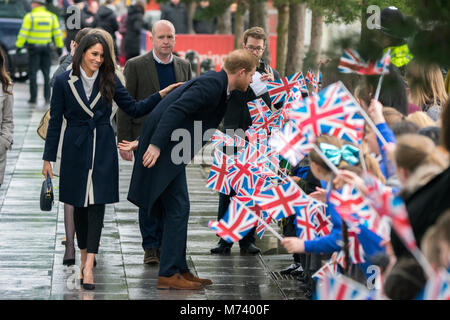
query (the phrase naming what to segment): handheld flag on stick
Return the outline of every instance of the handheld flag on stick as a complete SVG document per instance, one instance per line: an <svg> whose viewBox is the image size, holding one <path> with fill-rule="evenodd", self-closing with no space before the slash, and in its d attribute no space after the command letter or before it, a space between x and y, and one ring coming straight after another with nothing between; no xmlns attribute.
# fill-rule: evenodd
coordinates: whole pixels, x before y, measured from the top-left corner
<svg viewBox="0 0 450 320"><path fill-rule="evenodd" d="M307 92L306 83L302 74L303 73L299 72L292 75L283 78L279 80L272 81L268 83L267 88L273 105L274 104L285 101L288 99L291 89L296 85L300 85L301 88L306 88Z"/></svg>

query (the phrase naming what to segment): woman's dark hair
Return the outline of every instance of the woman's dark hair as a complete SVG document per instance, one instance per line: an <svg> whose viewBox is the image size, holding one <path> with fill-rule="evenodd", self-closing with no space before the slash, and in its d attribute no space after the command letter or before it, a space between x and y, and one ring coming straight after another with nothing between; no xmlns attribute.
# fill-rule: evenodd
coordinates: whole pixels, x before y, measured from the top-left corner
<svg viewBox="0 0 450 320"><path fill-rule="evenodd" d="M429 138L434 142L436 146L440 146L441 128L433 126L428 126L430 127L421 128L417 133L421 135L427 136Z"/></svg>
<svg viewBox="0 0 450 320"><path fill-rule="evenodd" d="M88 34L84 36L76 49L73 59L73 74L80 77L80 70L84 54L85 54L87 50L97 44L101 44L103 48L103 56L104 60L100 67L98 75L99 79L99 89L103 100L112 106L115 90L115 68L110 54L110 50L104 38L97 34Z"/></svg>
<svg viewBox="0 0 450 320"><path fill-rule="evenodd" d="M89 33L92 29L93 28L87 27L78 31L74 39L74 41L78 44L76 45L80 44L81 41L83 37Z"/></svg>
<svg viewBox="0 0 450 320"><path fill-rule="evenodd" d="M6 71L5 60L5 55L2 49L0 47L0 80L2 87L3 92L4 92L11 95L13 93L10 91L8 91L8 87L9 88L11 84L11 80L7 72Z"/></svg>
<svg viewBox="0 0 450 320"><path fill-rule="evenodd" d="M408 103L406 87L405 83L400 73L399 69L391 64L389 68L390 73L384 76L379 98L379 102L384 106L391 107L397 110L404 115L408 115ZM374 94L378 84L379 76L368 76L366 78L369 86L373 88Z"/></svg>
<svg viewBox="0 0 450 320"><path fill-rule="evenodd" d="M395 137L397 137L404 134L413 134L418 132L420 128L418 125L410 121L404 120L401 121L396 123L395 123L390 127L394 133Z"/></svg>

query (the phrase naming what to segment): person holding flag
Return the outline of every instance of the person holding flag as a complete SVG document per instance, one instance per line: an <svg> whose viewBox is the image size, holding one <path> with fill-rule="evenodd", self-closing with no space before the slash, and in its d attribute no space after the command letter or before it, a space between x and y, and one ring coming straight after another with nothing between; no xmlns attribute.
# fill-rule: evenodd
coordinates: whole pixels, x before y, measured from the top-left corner
<svg viewBox="0 0 450 320"><path fill-rule="evenodd" d="M288 252L293 253L329 253L338 252L342 249L346 254L346 271L350 266L349 244L348 239L343 237L343 226L342 219L337 211L335 206L330 200L330 191L325 194L310 194L315 197L320 201L327 202L326 215L330 218L332 225L330 232L326 235L309 240L304 240L294 237L287 237L283 239L282 243ZM359 150L355 147L332 136L322 135L317 138L315 144L335 167L356 170L361 166L359 159ZM329 183L334 180L334 175L332 171L318 153L317 151L313 150L309 154L310 164L310 168L315 177L320 180ZM333 185L337 189L341 189L343 185ZM360 250L354 247L358 244L353 243L353 250ZM375 163L371 161L365 161L368 163ZM378 171L372 169L373 172Z"/></svg>
<svg viewBox="0 0 450 320"><path fill-rule="evenodd" d="M243 37L242 48L246 50L260 60L256 71L252 83L245 93L237 90L233 91L227 104L227 111L225 115L223 124L225 130L238 130L243 133L253 124L247 103L259 98L262 99L269 109L272 105L271 100L266 87L267 82L280 79L279 73L264 62L262 58L267 44L267 36L262 28L258 27L254 27L244 32ZM239 241L240 251L245 254L256 254L260 252L260 249L254 245L255 239L254 235L256 227L243 238ZM233 190L229 195L221 193L219 195L218 220L223 218L230 203L230 198L236 194ZM213 254L226 254L230 252L233 243L228 243L221 238L216 246L209 251ZM283 103L278 103L273 106L277 109L282 107Z"/></svg>

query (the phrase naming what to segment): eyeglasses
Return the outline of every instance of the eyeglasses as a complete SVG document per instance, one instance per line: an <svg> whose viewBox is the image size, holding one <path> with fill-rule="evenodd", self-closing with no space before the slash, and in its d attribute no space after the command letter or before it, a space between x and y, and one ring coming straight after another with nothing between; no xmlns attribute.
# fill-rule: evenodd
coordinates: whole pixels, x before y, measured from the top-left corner
<svg viewBox="0 0 450 320"><path fill-rule="evenodd" d="M261 52L265 50L265 48L263 47L255 47L248 45L250 46L245 46L246 49L250 51L252 51Z"/></svg>

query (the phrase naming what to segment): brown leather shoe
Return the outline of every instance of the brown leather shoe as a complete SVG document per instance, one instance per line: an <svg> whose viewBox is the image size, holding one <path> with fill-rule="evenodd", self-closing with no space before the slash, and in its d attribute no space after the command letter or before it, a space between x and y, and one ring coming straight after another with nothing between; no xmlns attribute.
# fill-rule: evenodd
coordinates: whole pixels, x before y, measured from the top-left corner
<svg viewBox="0 0 450 320"><path fill-rule="evenodd" d="M198 283L201 283L203 286L210 285L213 283L210 279L202 279L195 276L191 273L189 272L187 272L180 275L186 280Z"/></svg>
<svg viewBox="0 0 450 320"><path fill-rule="evenodd" d="M184 278L178 273L177 273L170 277L165 277L159 276L157 282L157 288L160 289L167 289L188 290L198 290L203 288L203 287L200 282L195 282L189 281Z"/></svg>

